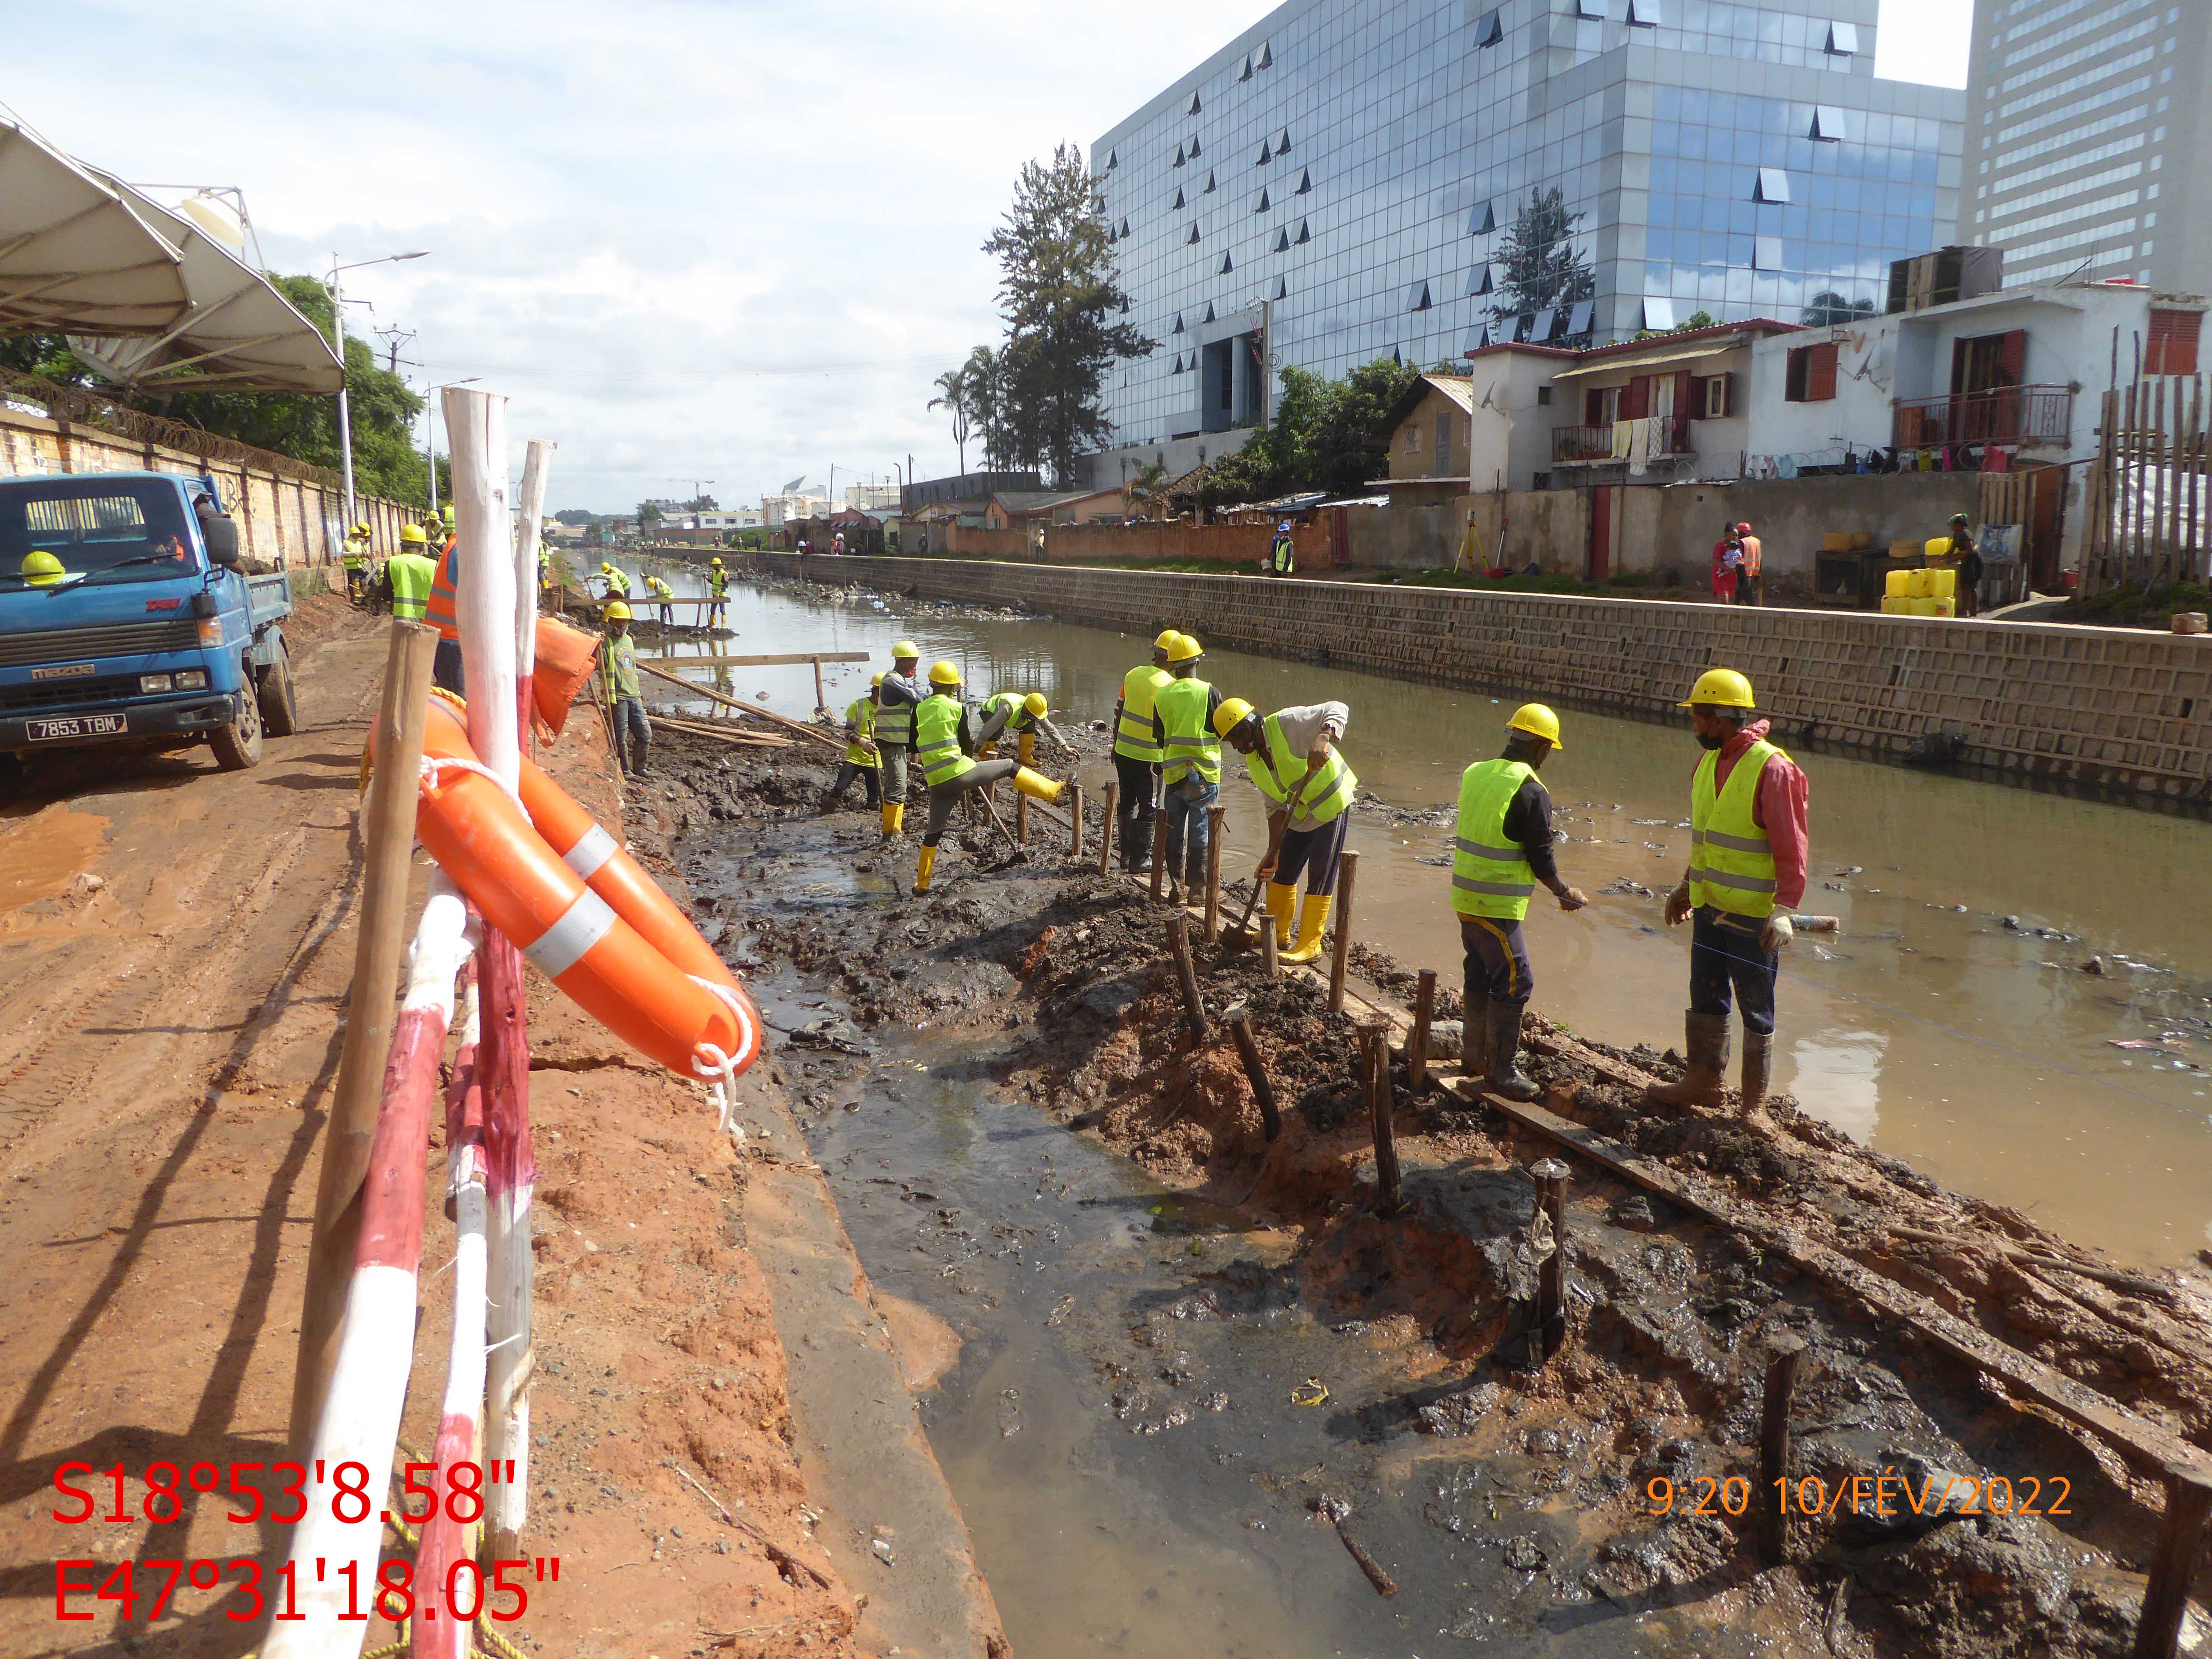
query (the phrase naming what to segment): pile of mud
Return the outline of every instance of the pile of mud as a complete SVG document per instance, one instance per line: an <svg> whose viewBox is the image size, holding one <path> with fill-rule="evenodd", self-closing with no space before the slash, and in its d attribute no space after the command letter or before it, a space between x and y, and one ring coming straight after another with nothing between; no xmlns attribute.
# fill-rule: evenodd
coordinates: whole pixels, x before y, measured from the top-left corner
<svg viewBox="0 0 2212 1659"><path fill-rule="evenodd" d="M2122 1655L2128 1652L2163 1497L2160 1483L1928 1340L1748 1237L1574 1158L1565 1259L1570 1338L1547 1365L1530 1344L1538 1268L1553 1243L1534 1214L1529 1164L1561 1151L1553 1139L1440 1086L1413 1096L1400 1056L1392 1076L1403 1206L1381 1212L1355 1024L1304 972L1269 979L1250 945L1193 943L1212 1035L1194 1048L1158 905L1133 882L1047 855L1017 862L986 824L955 831L933 894L904 897L911 840L886 849L859 814L813 823L826 767L746 761L672 742L669 786L738 857L742 881L773 888L835 858L863 881L852 902L776 917L733 891L712 897L713 915L753 963L787 962L829 996L830 1014L806 1040L858 1064L904 1024L1015 1034L998 1080L1076 1132L1095 1132L1166 1185L1294 1234L1299 1292L1335 1321L1408 1333L1401 1389L1340 1409L1343 1433L1376 1442L1417 1432L1529 1496L1535 1516L1502 1523L1478 1480L1439 1486L1428 1519L1458 1539L1495 1544L1508 1565L1549 1583L1558 1604L1637 1608L1700 1603L1746 1626L1785 1607L1836 1653ZM2212 1308L2194 1280L2118 1274L2014 1212L1948 1191L1777 1099L1772 1134L1750 1130L1731 1111L1666 1113L1644 1104L1642 1086L1677 1073L1678 1057L1593 1043L1535 1022L1524 1066L1545 1087L1547 1108L1913 1291L2200 1447L2212 1443ZM1805 1341L1785 1490L1759 1489L1758 1443L1766 1359L1782 1336ZM1248 1011L1285 1122L1272 1143L1220 1014ZM1370 1004L1411 1000L1412 973L1356 946L1358 988ZM1754 1545L1760 1505L1787 1504L1789 1564L1763 1569Z"/></svg>

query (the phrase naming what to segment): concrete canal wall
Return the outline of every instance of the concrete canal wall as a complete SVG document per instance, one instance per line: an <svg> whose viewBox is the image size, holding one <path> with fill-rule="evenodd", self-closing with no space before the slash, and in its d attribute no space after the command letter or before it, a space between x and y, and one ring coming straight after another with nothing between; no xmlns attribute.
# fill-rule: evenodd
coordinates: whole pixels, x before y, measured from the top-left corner
<svg viewBox="0 0 2212 1659"><path fill-rule="evenodd" d="M1960 763L2177 802L2212 802L2212 639L2130 630L1360 584L927 559L814 556L809 575L939 600L1028 608L1066 620L1150 635L1164 626L1194 626L1208 643L1467 688L1515 688L1605 712L1668 716L1701 669L1717 663L1747 672L1783 738L1879 758L1898 758L1933 734L1951 738ZM778 574L794 574L794 555L747 555Z"/></svg>

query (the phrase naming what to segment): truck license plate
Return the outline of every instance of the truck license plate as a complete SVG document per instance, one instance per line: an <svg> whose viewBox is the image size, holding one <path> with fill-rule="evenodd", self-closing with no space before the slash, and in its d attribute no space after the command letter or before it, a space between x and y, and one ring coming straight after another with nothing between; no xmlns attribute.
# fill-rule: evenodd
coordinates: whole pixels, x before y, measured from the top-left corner
<svg viewBox="0 0 2212 1659"><path fill-rule="evenodd" d="M123 734L127 732L127 716L119 714L92 716L27 720L27 740L33 743Z"/></svg>

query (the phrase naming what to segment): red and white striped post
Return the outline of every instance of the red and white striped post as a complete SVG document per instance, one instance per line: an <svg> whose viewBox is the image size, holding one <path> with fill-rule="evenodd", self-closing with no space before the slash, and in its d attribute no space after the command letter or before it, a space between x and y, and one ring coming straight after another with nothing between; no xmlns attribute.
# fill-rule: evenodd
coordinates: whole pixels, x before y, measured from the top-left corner
<svg viewBox="0 0 2212 1659"><path fill-rule="evenodd" d="M289 1552L293 1602L301 1617L272 1622L263 1659L323 1659L360 1651L369 1625L360 1618L374 1585L384 1534L381 1522L414 1347L429 1105L453 1012L455 980L471 948L468 907L441 872L436 873L410 951L410 983L394 1028L362 1196L361 1231L329 1387L303 1461L323 1474L307 1486L305 1512L294 1529ZM343 1480L349 1464L363 1471L356 1482Z"/></svg>
<svg viewBox="0 0 2212 1659"><path fill-rule="evenodd" d="M482 1468L481 1423L486 1376L486 1194L483 1145L483 1098L478 1073L479 987L471 974L465 978L459 1044L446 1095L448 1212L456 1224L452 1328L446 1389L431 1459L437 1471L438 1500L422 1523L413 1577L419 1599L441 1596L456 1562L474 1559L481 1522L456 1521L445 1500L444 1473L465 1462ZM412 1659L468 1659L472 1650L467 1621L417 1618L411 1622ZM477 1490L482 1496L486 1484L480 1474Z"/></svg>

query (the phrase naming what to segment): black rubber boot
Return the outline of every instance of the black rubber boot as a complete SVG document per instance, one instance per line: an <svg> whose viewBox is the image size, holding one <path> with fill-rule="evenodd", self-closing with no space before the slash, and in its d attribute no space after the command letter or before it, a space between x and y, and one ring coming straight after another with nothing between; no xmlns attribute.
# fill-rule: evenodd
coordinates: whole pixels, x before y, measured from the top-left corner
<svg viewBox="0 0 2212 1659"><path fill-rule="evenodd" d="M1677 1084L1651 1085L1645 1092L1646 1104L1678 1109L1690 1106L1717 1108L1723 1103L1723 1079L1728 1064L1730 1031L1728 1017L1689 1012L1685 1016L1687 1062L1684 1076Z"/></svg>
<svg viewBox="0 0 2212 1659"><path fill-rule="evenodd" d="M1763 1104L1767 1091L1771 1072L1771 1034L1758 1034L1747 1030L1744 1033L1741 1076L1741 1114L1746 1118L1764 1118Z"/></svg>
<svg viewBox="0 0 2212 1659"><path fill-rule="evenodd" d="M1492 1002L1489 1006L1486 1027L1490 1042L1485 1091L1515 1102L1534 1102L1540 1093L1540 1086L1519 1071L1516 1064L1524 1004Z"/></svg>

